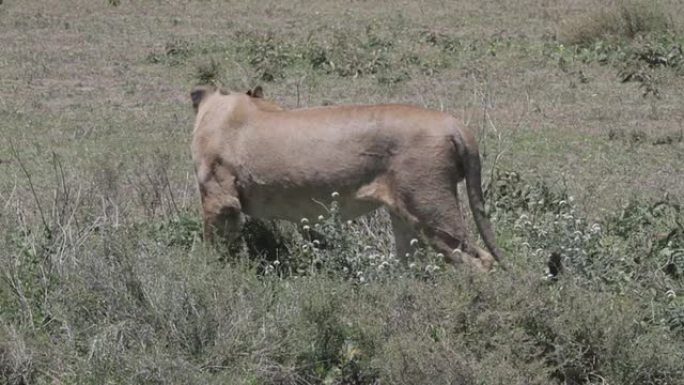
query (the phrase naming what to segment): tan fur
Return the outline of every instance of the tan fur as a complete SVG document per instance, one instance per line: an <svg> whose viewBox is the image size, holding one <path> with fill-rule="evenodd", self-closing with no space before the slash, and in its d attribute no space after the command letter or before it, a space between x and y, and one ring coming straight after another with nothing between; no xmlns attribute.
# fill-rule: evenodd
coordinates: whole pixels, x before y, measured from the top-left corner
<svg viewBox="0 0 684 385"><path fill-rule="evenodd" d="M262 98L262 92L224 94L215 90L200 89L191 93L197 113L192 145L192 153L201 194L206 239L210 240L217 231L230 238L235 236L242 223L242 213L255 217L297 221L304 217L315 218L325 210L318 202L328 202L332 192L338 192L342 215L351 219L384 205L389 210L395 235L397 254L402 257L410 251L410 240L422 231L434 247L454 262L467 262L487 271L501 254L496 247L490 223L485 216L480 180L480 164L477 145L471 133L448 114L405 105L388 105L324 107L286 111L277 105ZM491 254L468 242L457 192L457 183L466 178L468 195L477 226Z"/></svg>

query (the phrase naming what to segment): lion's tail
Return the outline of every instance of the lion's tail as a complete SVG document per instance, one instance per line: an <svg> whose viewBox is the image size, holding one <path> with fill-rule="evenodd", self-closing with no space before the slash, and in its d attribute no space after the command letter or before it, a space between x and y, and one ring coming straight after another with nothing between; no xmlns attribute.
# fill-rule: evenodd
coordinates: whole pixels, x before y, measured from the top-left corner
<svg viewBox="0 0 684 385"><path fill-rule="evenodd" d="M481 165L478 147L472 136L466 134L461 147L454 140L454 144L459 150L464 167L467 192L470 207L478 230L487 248L504 270L506 268L502 263L502 254L496 245L494 232L490 222L485 213L484 204L484 199L481 184Z"/></svg>

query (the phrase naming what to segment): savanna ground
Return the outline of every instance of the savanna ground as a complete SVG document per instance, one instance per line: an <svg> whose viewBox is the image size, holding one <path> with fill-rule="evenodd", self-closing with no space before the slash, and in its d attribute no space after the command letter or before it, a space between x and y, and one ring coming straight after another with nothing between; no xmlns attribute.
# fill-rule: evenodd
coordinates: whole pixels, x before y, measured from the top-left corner
<svg viewBox="0 0 684 385"><path fill-rule="evenodd" d="M521 0L509 1L207 1L5 1L0 7L0 384L182 384L684 384L684 231L682 213L684 186L684 5L678 1ZM331 215L318 227L329 247L323 250L301 237L291 224L252 224L245 233L249 250L233 255L205 248L200 239L200 219L189 151L193 115L187 91L201 81L240 91L261 83L269 97L290 108L343 103L407 102L454 113L481 138L488 207L510 270L481 275L447 266L429 250L419 249L408 267L393 259L387 218L381 214L351 223L339 222L331 201ZM547 277L547 262L552 252L559 253L565 270L555 280Z"/></svg>

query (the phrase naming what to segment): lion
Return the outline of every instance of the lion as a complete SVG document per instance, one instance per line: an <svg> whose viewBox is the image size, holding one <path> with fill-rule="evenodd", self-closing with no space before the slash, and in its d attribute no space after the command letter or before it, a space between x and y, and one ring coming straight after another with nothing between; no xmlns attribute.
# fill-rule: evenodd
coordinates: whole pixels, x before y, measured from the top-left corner
<svg viewBox="0 0 684 385"><path fill-rule="evenodd" d="M397 104L330 106L287 110L264 98L260 88L245 93L223 92L212 86L199 86L190 91L196 117L191 148L200 195L204 225L203 235L206 242L215 242L218 234L228 243L238 237L246 215L255 218L297 221L303 218L315 218L327 212L322 202L327 202L334 192L343 218L352 219L384 206L389 211L397 256L403 259L411 250L411 241L422 233L432 246L454 264L466 263L484 271L490 270L497 261L501 264L502 254L496 245L493 229L485 214L481 184L481 167L478 146L471 132L449 114L414 106ZM456 187L463 179L476 226L489 252L469 241Z"/></svg>

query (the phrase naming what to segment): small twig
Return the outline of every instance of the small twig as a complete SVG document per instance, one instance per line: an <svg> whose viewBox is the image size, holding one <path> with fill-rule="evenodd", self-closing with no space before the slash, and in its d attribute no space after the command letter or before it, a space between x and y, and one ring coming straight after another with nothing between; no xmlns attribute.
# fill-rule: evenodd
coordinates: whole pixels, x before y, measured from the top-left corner
<svg viewBox="0 0 684 385"><path fill-rule="evenodd" d="M70 227L72 221L74 220L77 209L80 204L81 196L81 187L79 184L74 204L68 219L67 219L66 223L62 226L59 227L61 227L63 232L66 233L64 229Z"/></svg>
<svg viewBox="0 0 684 385"><path fill-rule="evenodd" d="M171 204L174 210L177 217L180 216L180 212L176 203L174 195L171 187L171 183L169 178L168 175L168 171L165 167L162 177L170 198Z"/></svg>
<svg viewBox="0 0 684 385"><path fill-rule="evenodd" d="M14 185L7 198L3 198L4 200L3 210L6 210L14 196L17 188L16 177ZM1 193L0 195L1 197Z"/></svg>
<svg viewBox="0 0 684 385"><path fill-rule="evenodd" d="M5 279L16 296L17 296L20 303L28 315L29 320L28 325L32 328L34 327L33 316L32 310L25 295L21 285L21 282L18 277L14 275L7 272Z"/></svg>
<svg viewBox="0 0 684 385"><path fill-rule="evenodd" d="M184 210L187 209L188 205L187 203L188 199L189 191L189 187L191 183L190 180L190 172L186 172L186 179L181 203Z"/></svg>
<svg viewBox="0 0 684 385"><path fill-rule="evenodd" d="M296 83L296 108L300 108L301 104L301 99L300 88L302 83L303 83L307 76L306 77L306 74L299 78L298 81Z"/></svg>
<svg viewBox="0 0 684 385"><path fill-rule="evenodd" d="M53 204L53 215L52 217L56 223L61 225L61 219L65 216L69 200L69 192L66 183L64 171L61 163L56 153L52 151L52 160L57 186L61 185L62 193L62 203L58 204L59 191L59 187L56 188ZM58 210L58 205L60 206Z"/></svg>
<svg viewBox="0 0 684 385"><path fill-rule="evenodd" d="M12 139L10 137L10 150L12 154L18 162L20 167L27 179L32 196L35 201L46 233L49 239L51 236L51 232L42 207L39 199L32 182L31 176L29 172L21 159Z"/></svg>

